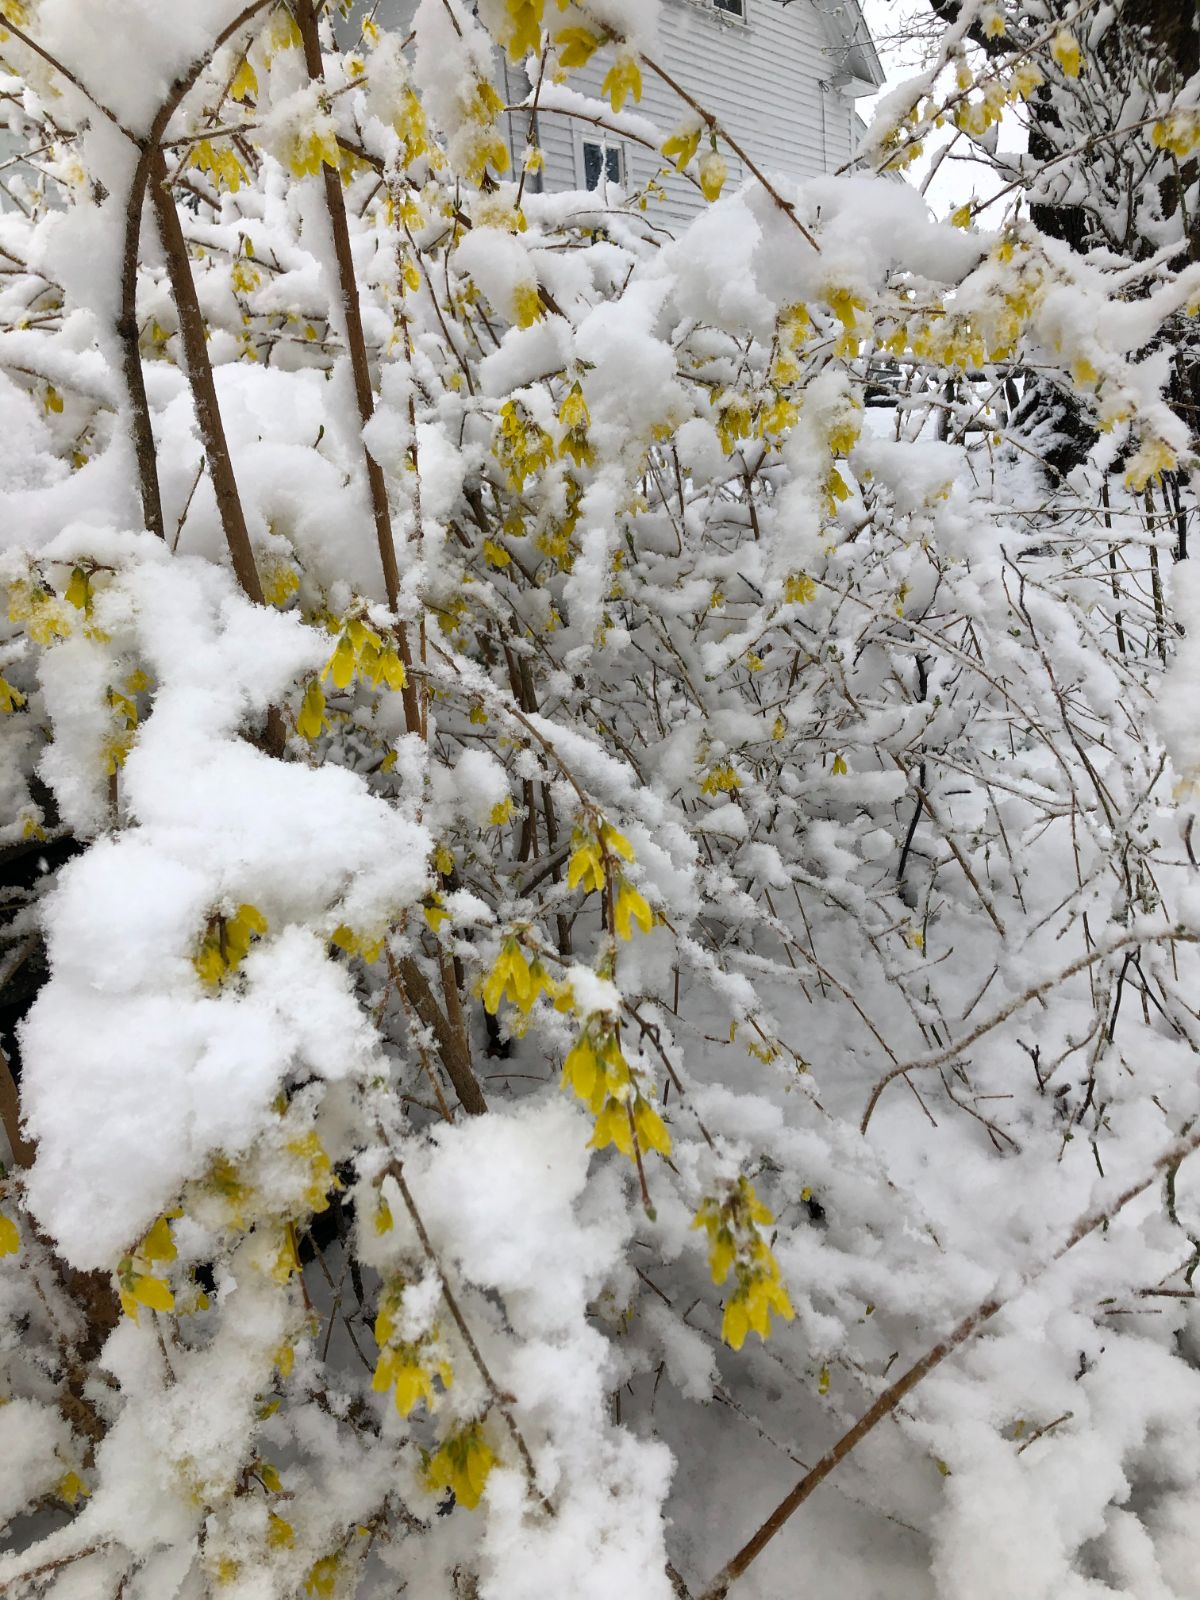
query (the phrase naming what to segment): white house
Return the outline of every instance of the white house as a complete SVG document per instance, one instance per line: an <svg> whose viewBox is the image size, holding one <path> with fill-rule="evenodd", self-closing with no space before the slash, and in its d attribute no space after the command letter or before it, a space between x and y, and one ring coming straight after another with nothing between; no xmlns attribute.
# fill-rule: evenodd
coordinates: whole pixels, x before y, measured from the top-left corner
<svg viewBox="0 0 1200 1600"><path fill-rule="evenodd" d="M875 92L885 79L858 0L661 0L657 59L681 87L712 113L765 172L800 179L835 170L851 158L863 123L855 116L854 99ZM537 117L536 138L545 156L539 185L551 190L594 188L607 179L637 188L663 171L660 152L630 138L604 132L585 120L542 107ZM689 113L674 91L650 73L645 73L643 99L624 108L657 125L660 143ZM672 174L666 180L666 212L683 219L704 205L697 188ZM601 52L568 79L569 89L597 99L612 53ZM380 24L406 30L416 9L416 0L380 0L374 15ZM510 105L524 101L531 91L522 67L502 67ZM508 117L514 171L519 169L526 141L527 118L521 113ZM743 177L740 161L725 149L731 186Z"/></svg>

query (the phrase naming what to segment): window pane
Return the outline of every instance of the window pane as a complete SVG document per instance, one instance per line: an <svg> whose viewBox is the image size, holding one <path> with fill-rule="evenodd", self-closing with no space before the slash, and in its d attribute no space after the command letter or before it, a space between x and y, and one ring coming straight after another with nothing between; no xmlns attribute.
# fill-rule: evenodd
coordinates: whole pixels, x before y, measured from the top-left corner
<svg viewBox="0 0 1200 1600"><path fill-rule="evenodd" d="M583 147L585 185L589 190L599 188L602 179L618 185L623 181L621 153L620 147L585 140Z"/></svg>
<svg viewBox="0 0 1200 1600"><path fill-rule="evenodd" d="M744 0L713 0L717 8L740 17L744 17Z"/></svg>

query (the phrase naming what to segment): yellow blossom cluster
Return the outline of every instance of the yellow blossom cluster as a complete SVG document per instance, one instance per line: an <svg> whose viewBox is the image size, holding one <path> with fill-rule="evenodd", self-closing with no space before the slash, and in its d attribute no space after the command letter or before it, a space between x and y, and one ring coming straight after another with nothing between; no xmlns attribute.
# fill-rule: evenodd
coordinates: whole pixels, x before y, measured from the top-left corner
<svg viewBox="0 0 1200 1600"><path fill-rule="evenodd" d="M743 779L729 760L724 760L711 767L702 780L700 786L703 793L710 796L734 793L743 786Z"/></svg>
<svg viewBox="0 0 1200 1600"><path fill-rule="evenodd" d="M335 649L321 675L322 681L330 677L337 690L345 690L357 676L376 690L383 686L394 691L402 690L407 684L406 668L394 644L385 644L381 635L360 617L352 617L344 626Z"/></svg>
<svg viewBox="0 0 1200 1600"><path fill-rule="evenodd" d="M529 478L545 470L554 461L556 453L553 439L534 419L519 401L508 401L500 408L499 423L493 449L513 488L520 492Z"/></svg>
<svg viewBox="0 0 1200 1600"><path fill-rule="evenodd" d="M724 157L717 148L715 138L712 147L700 160L698 173L701 190L706 200L713 203L719 198L728 176L728 168Z"/></svg>
<svg viewBox="0 0 1200 1600"><path fill-rule="evenodd" d="M57 595L40 578L32 577L28 580L17 580L9 585L8 620L23 625L30 639L37 644L48 647L72 632L69 617Z"/></svg>
<svg viewBox="0 0 1200 1600"><path fill-rule="evenodd" d="M471 184L481 185L490 166L496 174L505 174L510 164L508 144L498 120L504 111L504 103L491 84L482 78L476 78L468 93L462 97L460 108L462 121L451 142L451 155L455 169Z"/></svg>
<svg viewBox="0 0 1200 1600"><path fill-rule="evenodd" d="M601 85L601 92L609 101L615 113L620 113L628 97L640 103L642 95L642 81L640 69L636 58L630 51L622 51L617 54Z"/></svg>
<svg viewBox="0 0 1200 1600"><path fill-rule="evenodd" d="M325 164L339 173L341 166L341 154L332 122L323 119L319 124L307 130L295 130L286 141L283 150L283 160L296 177L317 176Z"/></svg>
<svg viewBox="0 0 1200 1600"><path fill-rule="evenodd" d="M431 153L433 147L425 112L421 100L411 86L406 85L401 92L398 104L392 114L393 128L401 142L401 163L408 168L421 158Z"/></svg>
<svg viewBox="0 0 1200 1600"><path fill-rule="evenodd" d="M168 1265L176 1259L177 1251L171 1233L168 1216L163 1216L156 1221L137 1247L120 1261L117 1271L119 1300L124 1314L137 1322L139 1306L162 1312L172 1312L175 1308L175 1297L169 1283L154 1270L158 1267Z"/></svg>
<svg viewBox="0 0 1200 1600"><path fill-rule="evenodd" d="M542 993L557 1001L561 990L536 956L531 962L516 937L508 937L502 941L501 950L482 987L483 1002L488 1012L495 1016L504 1001L515 1007L523 1014L528 1014Z"/></svg>
<svg viewBox="0 0 1200 1600"><path fill-rule="evenodd" d="M1188 160L1200 145L1200 111L1192 108L1174 110L1165 117L1153 123L1150 136L1154 148L1165 150L1180 160Z"/></svg>
<svg viewBox="0 0 1200 1600"><path fill-rule="evenodd" d="M468 1510L474 1509L479 1503L496 1458L484 1435L482 1422L476 1421L456 1431L444 1440L425 1466L425 1481L432 1491L450 1490L458 1503Z"/></svg>
<svg viewBox="0 0 1200 1600"><path fill-rule="evenodd" d="M725 455L732 454L741 441L751 437L753 421L753 410L745 396L737 392L723 391L714 391L711 402L717 410L715 427Z"/></svg>
<svg viewBox="0 0 1200 1600"><path fill-rule="evenodd" d="M588 439L590 415L580 384L577 380L566 395L559 410L558 421L563 430L563 436L559 448L560 456L571 456L577 467L594 465L595 461L595 452Z"/></svg>
<svg viewBox="0 0 1200 1600"><path fill-rule="evenodd" d="M634 923L644 932L649 932L654 924L654 914L645 898L615 866L616 857L632 863L634 855L628 840L605 821L594 835L583 828L573 832L573 850L568 862L568 888L573 889L582 885L585 893L608 891L612 897L612 922L617 935L624 940L631 939Z"/></svg>
<svg viewBox="0 0 1200 1600"><path fill-rule="evenodd" d="M541 42L541 31L545 0L505 0L506 14L506 25L501 34L501 42L507 50L510 60L517 61L530 54L538 52Z"/></svg>
<svg viewBox="0 0 1200 1600"><path fill-rule="evenodd" d="M1161 439L1150 437L1142 440L1137 449L1128 461L1125 479L1126 486L1135 492L1143 492L1151 482L1159 483L1164 472L1172 471L1178 463L1177 453Z"/></svg>
<svg viewBox="0 0 1200 1600"><path fill-rule="evenodd" d="M204 985L215 989L238 968L248 953L254 938L264 936L268 930L267 920L254 905L245 903L240 905L233 916L227 917L219 913L210 918L203 940L193 962L196 971Z"/></svg>
<svg viewBox="0 0 1200 1600"><path fill-rule="evenodd" d="M618 1026L600 1013L589 1018L577 1041L563 1063L562 1088L570 1088L597 1118L590 1147L600 1150L611 1144L629 1159L635 1160L639 1151L654 1150L665 1156L671 1151L670 1132L623 1054Z"/></svg>
<svg viewBox="0 0 1200 1600"><path fill-rule="evenodd" d="M111 720L110 727L102 743L102 751L104 770L108 776L113 777L125 761L133 745L139 720L139 714L135 700L128 694L112 687L105 694Z"/></svg>
<svg viewBox="0 0 1200 1600"><path fill-rule="evenodd" d="M685 169L697 153L703 129L702 122L688 123L670 135L661 147L662 154L680 173Z"/></svg>
<svg viewBox="0 0 1200 1600"><path fill-rule="evenodd" d="M735 1350L740 1349L749 1330L766 1340L771 1334L771 1313L790 1321L795 1314L780 1275L779 1266L761 1229L772 1224L773 1216L758 1198L753 1185L742 1175L722 1195L703 1199L692 1226L708 1233L710 1271L715 1285L724 1283L732 1269L735 1275L735 1286L726 1299L722 1327L722 1339Z"/></svg>
<svg viewBox="0 0 1200 1600"><path fill-rule="evenodd" d="M247 180L246 169L230 145L215 146L210 139L204 138L193 145L189 154L187 166L210 174L219 189L223 185L235 194Z"/></svg>
<svg viewBox="0 0 1200 1600"><path fill-rule="evenodd" d="M437 1325L416 1339L405 1339L401 1333L405 1284L403 1278L392 1281L382 1293L374 1325L375 1340L380 1351L371 1386L378 1393L392 1392L396 1408L401 1416L407 1417L421 1401L431 1412L436 1404L435 1378L445 1391L453 1383L453 1369L440 1351Z"/></svg>

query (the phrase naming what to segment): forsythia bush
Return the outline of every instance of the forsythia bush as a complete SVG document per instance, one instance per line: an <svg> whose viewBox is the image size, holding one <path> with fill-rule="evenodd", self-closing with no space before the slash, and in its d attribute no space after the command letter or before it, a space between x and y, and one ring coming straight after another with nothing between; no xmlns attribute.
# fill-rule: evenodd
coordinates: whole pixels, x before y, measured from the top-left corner
<svg viewBox="0 0 1200 1600"><path fill-rule="evenodd" d="M1191 808L1200 771L1192 636L1163 686L1195 586L1173 573L1195 453L1177 388L1200 288L1179 232L1195 205L1193 100L1143 85L1109 142L1137 153L1145 195L1172 177L1188 204L1157 215L1155 250L1080 254L1035 228L1014 192L985 215L970 199L941 221L902 177L938 128L979 144L1039 96L1078 109L1104 19L964 4L921 80L886 98L858 171L801 185L727 185L730 134L684 102L660 152L707 207L675 240L656 223L657 192L536 193L537 138L512 172L501 61L531 58L532 94L603 59L602 100L577 98L577 115L619 131L659 62L650 3L597 0L420 0L411 38L303 1L0 0L2 93L26 166L0 219L1 841L9 863L47 862L8 889L6 962L48 962L20 1035L20 1086L0 1189L0 1593L88 1597L587 1596L823 1592L835 1573L908 1572L913 1596L1187 1595L1200 1479L1196 1189L1181 1156L1200 1110ZM799 1521L766 1554L733 1555L788 1487L876 1404L880 1413L826 1493L812 1579L794 1579ZM1047 468L1048 426L1018 400L1039 381L1071 395L1097 442L1069 476ZM888 1387L976 1305L989 1326L907 1399ZM1078 1237L1079 1250L1022 1294L1021 1283Z"/></svg>

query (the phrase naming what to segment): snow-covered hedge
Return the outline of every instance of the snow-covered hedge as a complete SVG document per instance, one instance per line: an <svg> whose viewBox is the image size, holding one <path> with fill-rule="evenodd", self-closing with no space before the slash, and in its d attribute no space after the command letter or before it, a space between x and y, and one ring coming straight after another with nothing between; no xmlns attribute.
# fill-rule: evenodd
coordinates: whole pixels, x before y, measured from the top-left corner
<svg viewBox="0 0 1200 1600"><path fill-rule="evenodd" d="M411 40L363 26L350 51L308 0L0 0L2 94L23 151L0 216L0 848L14 872L0 972L47 957L41 987L0 1085L12 1161L0 1178L0 1592L136 1600L443 1597L900 1594L992 1600L1193 1595L1200 1466L1195 1170L1197 1085L1195 585L1170 571L1188 515L1192 442L1178 389L1200 277L1180 246L1190 206L1159 207L1155 248L1081 252L1033 227L1016 199L1040 175L1017 159L1010 208L938 221L900 173L946 122L981 147L1033 96L1071 98L1102 55L1113 8L961 8L922 79L888 97L855 172L722 194L731 133L689 101L663 149L712 204L673 239L648 193L540 193L536 110L543 90L592 126L626 128L646 74L664 75L648 0L421 0ZM1190 96L1144 86L1107 137L1143 160L1147 195L1190 159L1200 135ZM1036 386L1058 386L1097 431L1089 459L1057 476ZM600 103L555 88L600 50L610 62ZM510 122L499 67L506 49L533 86ZM817 1516L790 1515L825 1477Z"/></svg>

